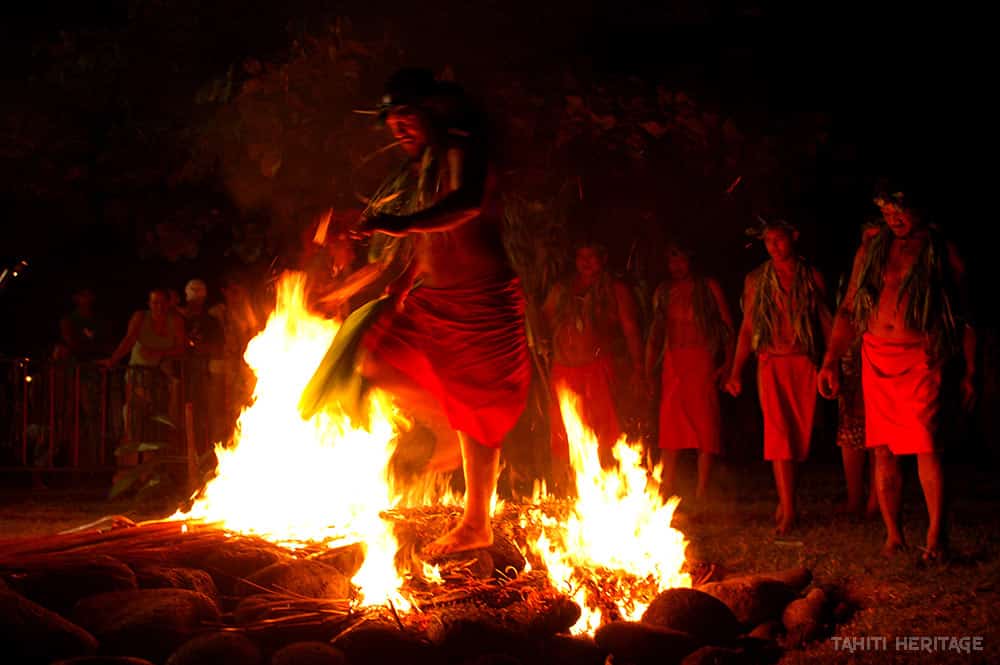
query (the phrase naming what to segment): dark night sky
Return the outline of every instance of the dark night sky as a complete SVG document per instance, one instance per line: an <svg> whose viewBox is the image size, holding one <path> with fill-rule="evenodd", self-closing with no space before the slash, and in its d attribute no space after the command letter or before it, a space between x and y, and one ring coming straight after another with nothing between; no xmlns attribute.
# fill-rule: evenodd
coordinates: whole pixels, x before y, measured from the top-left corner
<svg viewBox="0 0 1000 665"><path fill-rule="evenodd" d="M945 13L941 5L915 11L912 5L839 4L738 2L608 3L584 2L374 3L305 1L287 3L248 2L236 14L210 3L194 11L212 14L215 27L205 37L202 57L206 79L247 55L264 57L283 48L288 37L282 26L294 19L346 12L361 29L376 29L385 16L411 22L429 41L452 44L466 69L500 67L517 72L564 61L580 69L668 79L742 118L743 122L779 130L799 113L830 113L832 141L857 147L859 177L895 171L914 177L928 192L976 267L985 252L971 238L978 216L971 196L972 146L979 145L983 52L976 28L981 16ZM41 1L21 8L21 15L0 19L4 78L16 81L33 63L32 45L60 30L128 25L128 1L92 2ZM53 284L64 284L96 261L115 282L114 266L130 241L93 228L66 233L56 223L48 243L39 249L36 263L49 277L35 277L37 284L0 293L0 312L23 319L25 310L10 303L24 299L53 297ZM843 234L835 228L816 228L818 260L828 266L838 266L849 257L860 219L846 219ZM798 205L825 208L814 215L822 224L835 224L837 215L857 210L865 202L825 200L823 182ZM21 248L3 246L0 257L5 262L21 257ZM4 224L23 225L34 221L15 217ZM172 286L181 286L182 275L168 276ZM53 317L64 306L51 302ZM14 351L5 341L0 352Z"/></svg>

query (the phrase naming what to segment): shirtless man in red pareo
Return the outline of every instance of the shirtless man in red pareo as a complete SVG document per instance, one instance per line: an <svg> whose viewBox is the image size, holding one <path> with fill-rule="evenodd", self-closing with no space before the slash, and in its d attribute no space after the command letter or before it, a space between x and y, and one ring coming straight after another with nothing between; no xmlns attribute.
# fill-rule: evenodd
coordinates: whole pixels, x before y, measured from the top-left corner
<svg viewBox="0 0 1000 665"><path fill-rule="evenodd" d="M436 81L424 70L402 70L391 79L381 108L387 126L406 153L413 185L403 195L416 197L416 211L398 214L376 213L363 219L359 232L409 238L414 254L408 269L387 288L393 306L384 309L362 340L366 352L361 371L367 380L409 404L423 403L429 410L440 409L458 435L466 488L464 515L457 527L423 549L426 554L437 555L488 546L493 542L489 508L496 488L501 443L525 409L530 378L530 369L524 322L524 302L520 284L508 261L501 240L499 211L495 209L483 136L448 124L463 101L458 87Z"/></svg>
<svg viewBox="0 0 1000 665"><path fill-rule="evenodd" d="M662 486L667 494L671 491L680 450L693 449L698 451L698 478L696 496L698 500L706 499L713 460L722 453L719 391L722 383L728 377L734 338L731 312L717 281L701 274L692 267L692 251L673 243L666 250L669 279L660 284L654 295L652 324L646 347L647 380L652 390L654 369L662 363L659 415L659 441L663 464Z"/></svg>
<svg viewBox="0 0 1000 665"><path fill-rule="evenodd" d="M557 392L561 388L568 389L580 398L579 408L582 422L595 432L601 461L605 468L614 464L612 449L622 433L615 397L614 347L619 336L624 336L630 363L632 388L642 379L641 333L637 321L636 304L627 286L607 272L607 250L598 243L587 241L577 245L574 259L575 272L572 277L554 287L547 296L543 308L547 337L551 339L550 385L555 393L550 398L550 440L554 474L557 486L567 482L570 469L569 444L562 419Z"/></svg>
<svg viewBox="0 0 1000 665"><path fill-rule="evenodd" d="M777 535L787 534L794 526L797 516L795 494L797 465L808 457L817 396L815 385L820 349L830 330L831 316L825 305L825 286L821 274L796 254L794 245L799 232L787 222L775 221L748 232L763 240L770 259L746 277L743 298L744 317L739 331L731 373L724 390L737 397L742 389L742 370L751 353L757 353L758 394L764 421L764 457L772 463L780 503L775 516Z"/></svg>
<svg viewBox="0 0 1000 665"><path fill-rule="evenodd" d="M849 288L837 312L831 342L818 377L819 392L830 399L838 394L840 380L838 364L856 334L862 333L862 380L865 405L866 445L875 450L877 496L888 536L882 552L889 557L903 548L905 543L900 525L902 484L898 456L912 454L917 456L918 473L930 518L923 559L930 562L942 557L946 536L943 520L944 488L940 451L935 445L943 360L961 345L964 354L965 374L961 384L963 405L971 410L975 397L974 381L976 336L973 328L961 318L965 302L965 268L954 246L923 220L907 194L888 188L875 197L885 222L867 232L856 254Z"/></svg>

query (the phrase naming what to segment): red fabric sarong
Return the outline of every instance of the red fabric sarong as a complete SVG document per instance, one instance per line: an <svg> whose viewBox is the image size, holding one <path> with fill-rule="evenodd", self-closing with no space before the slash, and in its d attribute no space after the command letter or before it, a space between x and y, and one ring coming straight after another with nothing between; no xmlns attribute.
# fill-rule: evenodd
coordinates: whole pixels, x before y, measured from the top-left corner
<svg viewBox="0 0 1000 665"><path fill-rule="evenodd" d="M438 400L454 429L489 447L499 447L507 433L514 427L526 405L531 373L524 323L524 300L519 281L515 278L501 282L485 282L461 288L416 288L408 295L402 312L388 311L376 321L366 333L363 342L368 352L382 362L392 366Z"/></svg>
<svg viewBox="0 0 1000 665"><path fill-rule="evenodd" d="M931 363L923 342L902 342L884 339L865 332L862 343L862 382L864 394L866 427L866 446L871 447L888 446L893 454L916 454L933 452L941 383L941 367Z"/></svg>
<svg viewBox="0 0 1000 665"><path fill-rule="evenodd" d="M714 377L716 369L714 355L708 348L692 348L666 349L663 360L662 389L659 416L659 448L672 450L695 449L715 454L721 454L719 391Z"/></svg>
<svg viewBox="0 0 1000 665"><path fill-rule="evenodd" d="M608 448L614 445L622 433L613 397L614 369L610 359L602 358L581 366L570 366L553 363L550 372L551 389L557 392L561 386L578 395L581 420L586 426L593 430L601 447ZM560 459L568 459L569 454L568 441L558 402L558 395L554 394L550 402L550 437L553 456Z"/></svg>
<svg viewBox="0 0 1000 665"><path fill-rule="evenodd" d="M764 420L764 458L770 461L803 461L808 457L817 395L817 367L806 354L775 355L763 353L758 356L758 392Z"/></svg>

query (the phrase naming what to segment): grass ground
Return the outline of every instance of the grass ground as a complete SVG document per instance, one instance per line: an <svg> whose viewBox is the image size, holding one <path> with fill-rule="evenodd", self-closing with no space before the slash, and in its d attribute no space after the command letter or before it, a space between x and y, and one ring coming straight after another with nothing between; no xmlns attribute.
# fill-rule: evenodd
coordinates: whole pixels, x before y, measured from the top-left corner
<svg viewBox="0 0 1000 665"><path fill-rule="evenodd" d="M817 583L833 585L842 590L857 608L851 617L836 628L836 637L886 637L887 651L838 651L833 640L823 640L799 651L788 651L781 662L788 665L823 663L1000 663L1000 527L996 517L1000 488L993 469L951 465L953 561L945 565L926 568L918 563L920 551L914 547L891 562L878 555L885 534L880 520L858 521L832 514L842 492L840 469L834 464L818 464L805 467L799 484L803 519L794 535L778 540L771 534L775 499L769 468L758 462L719 468L715 478L718 496L700 507L683 500L676 523L690 540L689 557L713 563L726 573L763 572L801 565L812 569ZM72 528L109 514L121 514L137 520L159 516L124 501L108 502L99 490L52 489L35 493L24 487L8 487L0 492L0 537L39 535ZM896 650L896 638L912 636L982 637L983 652L959 653L939 650L927 653ZM926 519L914 468L907 467L905 512L906 536L911 544L922 544ZM686 496L694 461L684 460L679 470L680 494Z"/></svg>

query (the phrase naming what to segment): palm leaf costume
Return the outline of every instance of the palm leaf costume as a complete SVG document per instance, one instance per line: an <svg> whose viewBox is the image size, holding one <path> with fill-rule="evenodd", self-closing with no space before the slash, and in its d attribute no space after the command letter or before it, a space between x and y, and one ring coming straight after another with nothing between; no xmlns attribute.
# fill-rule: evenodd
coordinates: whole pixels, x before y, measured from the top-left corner
<svg viewBox="0 0 1000 665"><path fill-rule="evenodd" d="M905 302L904 320L907 326L926 334L928 351L933 358L943 358L956 351L959 345L959 323L968 314L955 312L955 281L947 259L947 244L939 230L931 225L926 239L915 260L903 278L895 303L897 307ZM872 315L878 308L894 234L886 224L879 224L865 248L860 269L856 278L856 291L852 306L853 319L860 332L864 332Z"/></svg>
<svg viewBox="0 0 1000 665"><path fill-rule="evenodd" d="M694 276L691 300L695 324L698 331L707 342L714 357L719 361L731 334L731 330L725 323L715 297L709 285L709 281L702 276ZM670 345L669 334L665 325L669 302L669 284L665 283L658 288L654 295L652 304L654 325L663 325L664 343L659 352L656 362L658 366L663 361L663 354Z"/></svg>
<svg viewBox="0 0 1000 665"><path fill-rule="evenodd" d="M362 414L362 405L368 386L357 370L363 348L361 342L364 335L389 302L384 296L369 302L353 311L343 323L326 354L304 390L299 403L300 414L305 418L310 418L329 404L336 403L355 420ZM408 160L382 183L370 200L363 217L379 214L405 215L414 213L426 207L438 197L447 175L435 150L427 148L416 167L413 160ZM375 234L369 245L369 263L380 263L397 276L406 271L413 259L413 247L409 238Z"/></svg>
<svg viewBox="0 0 1000 665"><path fill-rule="evenodd" d="M754 288L751 327L751 348L756 352L766 350L774 344L780 325L781 317L785 315L780 306L781 299L785 298L788 308L788 315L792 328L793 343L801 348L818 363L821 356L820 318L823 305L812 269L804 260L798 258L790 287L786 294L782 287L773 261L769 260L750 274Z"/></svg>

